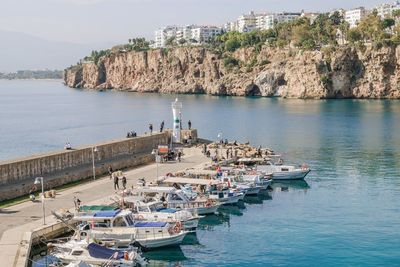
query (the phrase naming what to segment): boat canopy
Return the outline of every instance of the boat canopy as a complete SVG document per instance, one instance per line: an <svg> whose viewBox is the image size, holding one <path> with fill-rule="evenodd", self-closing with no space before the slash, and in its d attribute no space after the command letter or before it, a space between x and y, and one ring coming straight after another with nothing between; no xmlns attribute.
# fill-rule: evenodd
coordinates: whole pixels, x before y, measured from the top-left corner
<svg viewBox="0 0 400 267"><path fill-rule="evenodd" d="M172 187L168 187L153 186L149 187L139 187L134 189L134 191L142 193L175 193L176 189L177 188Z"/></svg>
<svg viewBox="0 0 400 267"><path fill-rule="evenodd" d="M271 159L267 158L241 158L237 161L240 162L244 163L259 162L264 162Z"/></svg>
<svg viewBox="0 0 400 267"><path fill-rule="evenodd" d="M165 178L164 182L170 184L174 184L174 183L179 184L183 184L202 185L213 185L220 184L221 182L216 180L208 179L200 179L190 178L174 177L170 177L166 179Z"/></svg>
<svg viewBox="0 0 400 267"><path fill-rule="evenodd" d="M186 173L184 174L193 175L209 175L214 176L212 175L217 175L217 171L215 170L196 169L189 169L184 171Z"/></svg>
<svg viewBox="0 0 400 267"><path fill-rule="evenodd" d="M84 205L86 206L81 206L79 209L80 212L99 211L105 211L116 210L117 208L113 206L107 205Z"/></svg>
<svg viewBox="0 0 400 267"><path fill-rule="evenodd" d="M94 217L111 218L115 217L117 215L122 211L118 209L119 210L113 210L101 211L97 212L92 216Z"/></svg>
<svg viewBox="0 0 400 267"><path fill-rule="evenodd" d="M167 224L166 222L150 221L139 221L134 224L134 227L163 227Z"/></svg>
<svg viewBox="0 0 400 267"><path fill-rule="evenodd" d="M177 211L176 209L166 208L160 208L156 210L157 212L168 213L176 213Z"/></svg>
<svg viewBox="0 0 400 267"><path fill-rule="evenodd" d="M101 259L114 259L119 260L124 258L124 252L122 251L118 251L104 247L94 243L90 243L87 247L89 254L91 257Z"/></svg>

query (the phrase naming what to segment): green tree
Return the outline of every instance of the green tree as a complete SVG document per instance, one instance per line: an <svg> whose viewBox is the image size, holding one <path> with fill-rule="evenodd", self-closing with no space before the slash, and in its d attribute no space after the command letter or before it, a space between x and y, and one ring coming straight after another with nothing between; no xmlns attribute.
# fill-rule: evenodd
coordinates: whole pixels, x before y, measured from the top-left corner
<svg viewBox="0 0 400 267"><path fill-rule="evenodd" d="M239 41L235 39L230 39L225 42L225 50L230 52L234 52L236 49L240 48L241 45Z"/></svg>
<svg viewBox="0 0 400 267"><path fill-rule="evenodd" d="M347 34L347 39L349 42L354 44L355 43L362 40L362 34L359 29L355 28L351 29L350 29Z"/></svg>

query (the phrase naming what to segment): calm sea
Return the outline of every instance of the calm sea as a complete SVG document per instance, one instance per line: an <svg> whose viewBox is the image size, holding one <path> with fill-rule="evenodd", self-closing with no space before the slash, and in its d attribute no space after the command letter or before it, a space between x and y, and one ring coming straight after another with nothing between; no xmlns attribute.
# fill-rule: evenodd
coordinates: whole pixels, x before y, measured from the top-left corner
<svg viewBox="0 0 400 267"><path fill-rule="evenodd" d="M282 154L287 161L294 163L308 163L313 170L304 183L274 184L274 190L258 197L248 198L242 206L225 208L220 214L204 218L196 236L189 236L180 248L155 251L146 254L153 266L383 266L400 266L400 101L338 100L296 100L179 95L184 107L182 116L185 126L189 118L201 137L215 139L220 131L226 138L270 147ZM0 81L0 158L4 159L61 149L67 140L73 145L90 144L109 139L123 137L128 130L146 131L149 123L153 123L156 129L163 119L169 127L173 124L170 104L176 96L170 95L83 91L64 87L60 81Z"/></svg>

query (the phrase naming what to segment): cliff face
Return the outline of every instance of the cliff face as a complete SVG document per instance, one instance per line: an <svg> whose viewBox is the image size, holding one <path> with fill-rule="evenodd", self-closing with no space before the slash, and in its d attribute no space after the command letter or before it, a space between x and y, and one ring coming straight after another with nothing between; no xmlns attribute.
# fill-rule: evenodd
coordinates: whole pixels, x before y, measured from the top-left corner
<svg viewBox="0 0 400 267"><path fill-rule="evenodd" d="M226 65L225 59L221 55L202 48L183 48L167 50L151 50L143 52L129 52L114 54L101 58L98 63L87 63L65 70L64 80L67 86L79 88L114 89L144 92L179 93L202 93L220 95L255 96L278 96L292 98L400 98L400 89L398 85L400 78L400 48L384 48L378 49L366 48L362 50L346 47L339 48L334 51L306 51L277 49L264 47L257 53L254 48L239 49L232 56L240 62L239 66Z"/></svg>

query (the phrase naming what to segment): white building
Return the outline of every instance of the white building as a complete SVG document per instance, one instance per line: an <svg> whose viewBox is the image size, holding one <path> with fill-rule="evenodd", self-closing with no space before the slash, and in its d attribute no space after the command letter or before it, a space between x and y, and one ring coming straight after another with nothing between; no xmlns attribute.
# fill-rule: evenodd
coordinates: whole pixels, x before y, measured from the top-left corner
<svg viewBox="0 0 400 267"><path fill-rule="evenodd" d="M293 21L301 16L301 13L294 13L284 12L282 13L268 14L258 15L256 21L257 30L258 29L263 30L272 29L274 28L276 24L280 23Z"/></svg>
<svg viewBox="0 0 400 267"><path fill-rule="evenodd" d="M345 13L345 21L349 23L350 27L351 28L352 28L356 27L361 20L367 15L367 12L365 8L363 7L359 7L359 8L348 10Z"/></svg>
<svg viewBox="0 0 400 267"><path fill-rule="evenodd" d="M237 22L237 29L235 29L239 32L248 32L253 30L257 28L257 15L252 11L248 14L244 14L238 17Z"/></svg>
<svg viewBox="0 0 400 267"><path fill-rule="evenodd" d="M191 39L193 39L197 41L199 43L205 43L210 41L211 39L220 34L224 31L223 30L221 27L213 26L199 26L197 27L192 29L191 34Z"/></svg>
<svg viewBox="0 0 400 267"><path fill-rule="evenodd" d="M194 43L203 43L208 42L214 37L222 33L223 31L222 27L212 26L204 26L192 25L188 25L183 27L173 26L168 26L155 31L155 41L151 48L161 48L166 46L166 42L169 38L174 37L176 41L183 39L188 43L194 40L197 41Z"/></svg>
<svg viewBox="0 0 400 267"><path fill-rule="evenodd" d="M179 30L180 29L176 26L166 26L166 27L159 29L155 31L155 38L153 46L153 48L158 48L165 47L165 44L168 39L172 37L176 37L176 35Z"/></svg>
<svg viewBox="0 0 400 267"><path fill-rule="evenodd" d="M398 10L400 9L400 1L394 1L396 2L382 4L376 7L376 9L378 13L378 15L382 18L392 17L393 11Z"/></svg>

